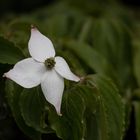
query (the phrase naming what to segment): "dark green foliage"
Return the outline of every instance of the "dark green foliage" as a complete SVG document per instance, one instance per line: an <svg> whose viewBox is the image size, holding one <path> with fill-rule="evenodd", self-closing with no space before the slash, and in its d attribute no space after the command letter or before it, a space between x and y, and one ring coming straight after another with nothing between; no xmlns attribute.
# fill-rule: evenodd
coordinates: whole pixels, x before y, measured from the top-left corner
<svg viewBox="0 0 140 140"><path fill-rule="evenodd" d="M109 0L101 3L94 1L88 3L85 1L72 1L67 0L58 2L45 8L29 14L23 15L17 18L13 16L5 18L0 24L1 35L0 40L0 73L1 77L0 86L0 97L2 97L1 101L5 103L11 118L15 121L19 128L29 139L38 140L50 139L77 140L122 140L126 134L127 130L129 127L132 107L134 107L137 140L140 140L140 120L139 122L140 111L140 40L139 20L132 22L128 10L113 1ZM72 71L81 77L81 81L78 83L71 82L66 80L61 109L63 116L58 116L53 106L46 101L42 92L40 86L30 89L24 89L12 81L2 78L3 73L7 72L17 62L27 57L31 57L28 51L28 42L30 35L30 25L32 24L36 25L41 32L52 40L55 48L57 56L63 56L69 64ZM0 107L3 107L3 103L0 103ZM0 117L2 116L0 111Z"/></svg>
<svg viewBox="0 0 140 140"><path fill-rule="evenodd" d="M2 37L0 37L0 63L7 64L14 64L20 60L24 58L24 56L20 50L19 48L15 47L15 45L11 42L6 39L5 39Z"/></svg>
<svg viewBox="0 0 140 140"><path fill-rule="evenodd" d="M41 133L47 133L56 132L57 136L65 140L72 140L70 139L77 140L82 139L91 140L94 136L98 140L104 140L108 139L109 140L114 139L118 140L122 138L123 134L124 126L124 106L119 95L118 91L113 83L109 80L103 77L96 75L92 75L85 78L81 84L80 83L71 88L66 90L64 93L62 107L62 112L63 116L59 117L51 106L42 99L42 93L40 88L27 89L23 89L15 84L11 81L7 81L6 88L7 93L7 97L15 119L17 123L24 133L28 135L34 139L38 137L38 140ZM47 118L48 122L44 122Z"/></svg>

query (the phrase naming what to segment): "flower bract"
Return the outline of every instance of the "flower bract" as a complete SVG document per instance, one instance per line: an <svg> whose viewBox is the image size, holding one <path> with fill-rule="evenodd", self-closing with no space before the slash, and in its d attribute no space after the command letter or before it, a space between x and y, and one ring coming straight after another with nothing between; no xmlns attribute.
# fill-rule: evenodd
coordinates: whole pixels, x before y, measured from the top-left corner
<svg viewBox="0 0 140 140"><path fill-rule="evenodd" d="M32 88L41 84L41 87L46 100L54 106L56 110L59 115L61 114L61 105L62 97L64 89L64 78L70 80L77 82L81 79L80 78L71 72L71 71L67 63L63 58L59 56L55 56L55 50L53 45L50 39L49 39L41 33L40 33L38 29L32 26L31 30L31 34L28 45L29 52L31 56L30 58L27 58L20 61L16 63L14 67L8 72L4 74L4 76L14 81L18 84L25 88Z"/></svg>

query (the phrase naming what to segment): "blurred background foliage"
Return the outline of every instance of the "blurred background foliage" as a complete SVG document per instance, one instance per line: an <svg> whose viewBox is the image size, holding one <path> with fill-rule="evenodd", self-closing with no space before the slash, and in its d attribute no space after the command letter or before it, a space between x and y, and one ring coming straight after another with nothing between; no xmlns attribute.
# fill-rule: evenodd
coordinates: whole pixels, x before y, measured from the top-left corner
<svg viewBox="0 0 140 140"><path fill-rule="evenodd" d="M115 103L109 103L115 106L111 110L116 109L116 114L119 112L118 118L120 121L118 126L121 132L120 136L117 140L121 139L123 137L124 140L140 140L140 13L140 5L138 0L130 1L122 0L58 0L45 0L20 0L22 1L14 0L1 0L0 3L0 60L0 126L0 140L12 140L16 139L25 140L29 140L28 133L32 134L32 139L37 139L42 131L42 139L48 139L55 140L59 137L64 139L65 135L58 131L63 126L55 125L51 117L57 119L52 113L50 116L50 123L54 125L56 134L50 129L46 131L50 133L44 134L46 130L39 128L36 119L32 122L29 122L33 119L25 113L28 107L24 106L24 102L28 103L26 95L28 92L23 93L19 87L15 87L9 82L7 89L14 92L13 87L21 93L22 98L15 94L15 96L6 94L4 89L5 85L5 80L2 76L4 72L8 71L17 61L29 56L27 48L30 34L30 25L33 24L37 26L41 32L50 38L54 43L54 47L56 48L57 54L63 56L68 62L74 72L81 76L85 76L89 74L100 74L110 78L117 87L125 105L125 123L123 120L124 115L121 109L123 106L120 101L121 99L117 96L116 103L113 95L112 98L106 95L108 87L104 87L100 90L103 94L104 102L108 102L107 98L115 102ZM101 78L91 76L88 82L103 86L105 82L109 83L105 80L98 80ZM101 136L105 136L105 138L100 138L100 140L115 140L115 135L108 137L105 132L101 132ZM21 115L17 114L18 110L22 112L23 117L27 123L25 125L21 119ZM17 107L17 103L13 104L13 100L21 100L20 104L21 110ZM82 88L84 87L75 87L84 98ZM72 84L66 81L66 88L67 90ZM80 96L76 94L69 98L73 99ZM109 84L108 85L112 91L115 87ZM68 116L66 116L60 121L65 122ZM70 122L74 125L78 124L77 120L73 123L71 119ZM84 138L87 140L92 140L92 136ZM82 106L82 102L80 99L76 101ZM96 121L88 116L86 121L91 120ZM21 132L22 128L26 128L27 132ZM110 120L115 122L116 118L111 117ZM111 128L108 120L106 120L107 126ZM37 129L38 131L30 129L29 126ZM65 106L64 105L63 111L67 114ZM65 94L64 98L68 98L69 94ZM34 91L30 91L31 98ZM95 96L91 98L96 102ZM93 110L94 111L94 104L91 103ZM108 109L109 104L104 103ZM94 129L94 134L96 131L96 123ZM108 116L111 112L105 112ZM119 109L115 108L117 103ZM74 135L74 140L77 140L76 136ZM65 99L63 104L66 104ZM94 139L99 139L98 136ZM113 92L116 94L117 90ZM89 124L93 122L86 122ZM37 98L38 94L34 97Z"/></svg>

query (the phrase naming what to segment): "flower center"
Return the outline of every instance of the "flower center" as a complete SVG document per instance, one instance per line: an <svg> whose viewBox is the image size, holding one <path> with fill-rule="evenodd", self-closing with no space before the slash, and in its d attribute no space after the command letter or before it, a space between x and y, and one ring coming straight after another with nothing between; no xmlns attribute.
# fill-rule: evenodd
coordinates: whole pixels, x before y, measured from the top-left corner
<svg viewBox="0 0 140 140"><path fill-rule="evenodd" d="M55 65L56 62L55 61L53 57L50 57L52 58L47 58L49 59L45 60L45 65L47 69L52 69Z"/></svg>

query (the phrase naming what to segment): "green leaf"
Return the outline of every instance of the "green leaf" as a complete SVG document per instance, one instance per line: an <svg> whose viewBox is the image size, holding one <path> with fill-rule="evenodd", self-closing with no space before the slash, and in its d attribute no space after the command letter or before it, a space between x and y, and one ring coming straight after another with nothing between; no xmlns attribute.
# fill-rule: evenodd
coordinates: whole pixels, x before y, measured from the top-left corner
<svg viewBox="0 0 140 140"><path fill-rule="evenodd" d="M63 117L58 117L56 114L51 111L49 113L49 121L52 128L52 129L56 131L57 136L65 140L71 140L69 139L77 140L81 139L90 140L94 139L97 140L121 140L123 136L124 128L124 104L122 103L122 99L120 98L118 89L116 87L112 82L112 81L105 77L97 75L92 75L85 77L85 81L84 79L81 84L77 85L72 88L66 90L63 97L62 110Z"/></svg>
<svg viewBox="0 0 140 140"><path fill-rule="evenodd" d="M114 71L117 75L119 83L120 83L121 87L125 88L129 88L132 87L134 78L133 74L132 63L132 40L129 32L126 25L120 20L118 19L115 21L111 19L105 18L100 18L96 20L95 21L93 27L93 33L92 31L93 39L92 37L93 42L93 46L96 51L105 57L107 61L111 64L114 69ZM131 81L130 79L131 77Z"/></svg>
<svg viewBox="0 0 140 140"><path fill-rule="evenodd" d="M14 118L17 124L22 131L28 136L32 139L35 140L40 140L41 138L41 134L34 129L26 125L20 111L20 103L19 105L20 97L20 93L22 92L23 88L22 88L13 82L9 80L7 80L6 85L6 93L7 99L9 104Z"/></svg>
<svg viewBox="0 0 140 140"><path fill-rule="evenodd" d="M80 98L80 93L79 96L77 91L77 94L74 94L76 90L73 90L69 92L73 94L66 93L63 95L65 95L63 99L62 110L62 117L57 117L59 116L55 115L51 112L49 114L49 119L52 129L56 131L57 136L65 140L71 140L71 139L75 140L80 139L82 138L83 128L81 121L82 121L85 105L84 107L84 103L81 97ZM75 99L77 100L74 100Z"/></svg>
<svg viewBox="0 0 140 140"><path fill-rule="evenodd" d="M49 104L46 109L47 109L48 114L48 118L47 119L50 126L54 131L59 138L66 140L70 140L71 135L72 133L71 134L71 129L70 129L68 120L63 116L65 115L61 116L58 116L56 112L55 110L54 112L54 106L52 109L52 105L50 106Z"/></svg>
<svg viewBox="0 0 140 140"><path fill-rule="evenodd" d="M140 41L138 40L137 39L134 43L134 48L135 46L134 53L134 73L136 77L139 87L140 85Z"/></svg>
<svg viewBox="0 0 140 140"><path fill-rule="evenodd" d="M73 133L73 140L84 139L86 139L87 132L86 120L85 116L90 112L90 115L93 116L96 111L97 103L97 99L96 97L97 93L96 88L94 89L84 85L77 85L76 87L72 89L65 92L64 105L63 103L64 114L68 115L66 116L69 121L71 129ZM92 130L91 130L93 135L94 131ZM80 102L81 99L81 104Z"/></svg>
<svg viewBox="0 0 140 140"><path fill-rule="evenodd" d="M137 140L140 140L140 102L134 102L135 115L135 119L136 131Z"/></svg>
<svg viewBox="0 0 140 140"><path fill-rule="evenodd" d="M107 61L105 57L104 57L89 45L83 42L80 42L72 40L73 41L64 42L66 43L66 47L75 53L85 64L86 65L90 68L92 69L92 74L95 71L97 73L108 75L110 77L118 84L117 78L114 72L114 70L110 63Z"/></svg>
<svg viewBox="0 0 140 140"><path fill-rule="evenodd" d="M42 93L38 87L30 89L24 89L23 92L21 92L19 103L20 101L20 107L21 113L23 117L23 118L27 124L28 126L32 127L38 131L40 131L42 133L48 133L52 132L52 131L48 129L46 124L45 121L44 103L44 100L42 100L41 95Z"/></svg>
<svg viewBox="0 0 140 140"><path fill-rule="evenodd" d="M68 21L68 17L69 19L68 15L63 15L65 14L59 15L61 14L54 16L53 16L50 18L49 19L47 23L46 22L47 26L46 24L47 30L47 34L48 32L50 36L54 38L58 38L56 39L63 37L65 37L68 31L68 24L69 26Z"/></svg>
<svg viewBox="0 0 140 140"><path fill-rule="evenodd" d="M96 98L96 88L94 92L94 89L84 85L78 85L64 92L62 107L62 117L58 117L58 116L51 112L49 112L49 119L51 127L55 130L57 135L61 138L65 140L78 140L83 138L84 139L86 131L86 127L85 120L84 116L86 115L84 111L89 110L92 115L95 113L97 101ZM93 131L92 133L94 133Z"/></svg>
<svg viewBox="0 0 140 140"><path fill-rule="evenodd" d="M112 82L112 81L107 78L103 76L95 75L90 75L92 76L88 76L85 82L89 85L95 87L99 90L99 97L100 95L99 102L100 104L98 109L95 115L97 120L96 123L98 127L98 133L95 135L99 135L95 138L97 138L97 140L121 140L123 136L124 126L124 105L121 98L120 97L119 92L115 85Z"/></svg>
<svg viewBox="0 0 140 140"><path fill-rule="evenodd" d="M2 37L0 37L0 63L14 64L20 60L24 58L24 56L21 50L18 49L20 48L15 47L15 45L11 42L6 39L5 39Z"/></svg>
<svg viewBox="0 0 140 140"><path fill-rule="evenodd" d="M38 88L28 89L23 89L12 82L8 81L6 85L7 97L9 103L13 114L17 123L24 133L34 139L40 139L40 134L39 132L43 133L47 132L46 127L50 128L55 131L49 131L52 132L56 132L57 136L65 140L80 140L78 139L92 140L93 138L97 140L121 140L123 135L124 125L123 127L124 119L124 111L123 104L120 97L117 89L111 81L104 77L96 75L92 75L86 77L78 84L72 87L65 90L63 98L62 107L62 116L58 116L53 106L44 100L45 98L40 97L41 92ZM47 108L47 115L45 118L44 115ZM45 124L47 119L47 125Z"/></svg>

